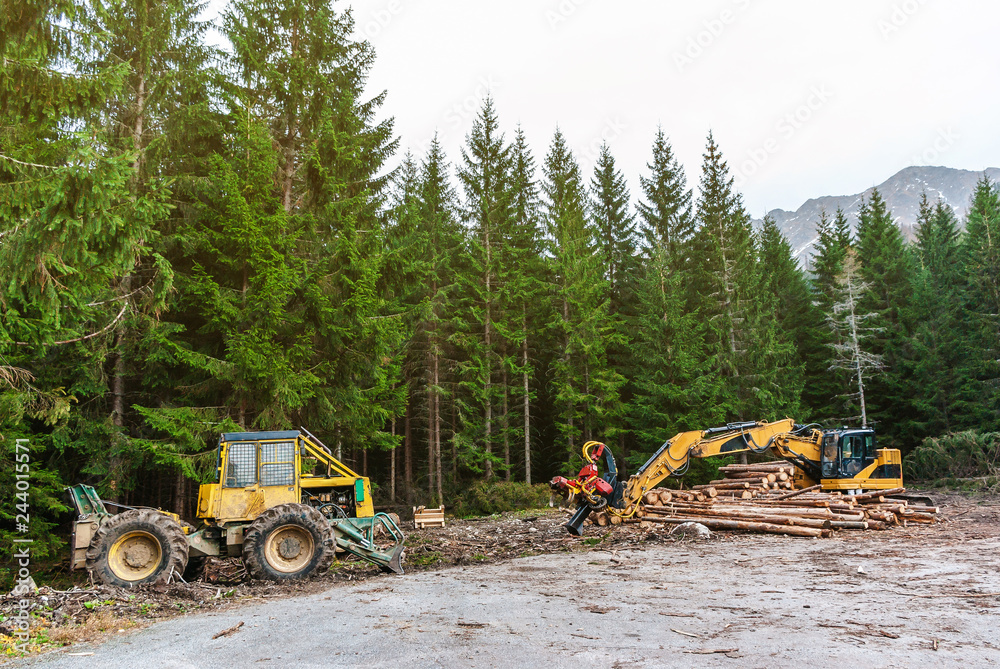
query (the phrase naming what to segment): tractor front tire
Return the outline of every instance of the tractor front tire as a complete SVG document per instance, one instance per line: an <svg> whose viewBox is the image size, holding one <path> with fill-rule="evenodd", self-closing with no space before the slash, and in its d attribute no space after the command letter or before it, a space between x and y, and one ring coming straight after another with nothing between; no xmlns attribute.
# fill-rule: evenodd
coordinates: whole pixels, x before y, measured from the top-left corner
<svg viewBox="0 0 1000 669"><path fill-rule="evenodd" d="M325 517L316 509L305 504L289 503L269 508L256 518L245 532L243 547L243 560L251 578L278 581L304 579L316 573L322 573L328 570L334 558L334 536L332 527Z"/></svg>
<svg viewBox="0 0 1000 669"><path fill-rule="evenodd" d="M136 585L164 583L183 574L188 561L189 547L187 539L180 526L173 518L152 509L132 509L111 517L98 529L86 553L86 567L94 577L106 584L122 587L131 587Z"/></svg>

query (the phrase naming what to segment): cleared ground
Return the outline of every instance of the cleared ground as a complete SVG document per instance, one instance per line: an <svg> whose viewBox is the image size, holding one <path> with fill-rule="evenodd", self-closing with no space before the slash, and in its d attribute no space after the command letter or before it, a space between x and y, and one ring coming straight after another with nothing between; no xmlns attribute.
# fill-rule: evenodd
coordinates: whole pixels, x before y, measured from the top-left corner
<svg viewBox="0 0 1000 669"><path fill-rule="evenodd" d="M14 664L41 667L134 667L154 661L157 667L246 666L462 666L649 667L668 666L776 667L816 663L863 667L961 666L990 667L1000 664L1000 504L953 497L944 512L947 523L882 532L842 532L827 540L732 534L697 544L634 528L587 528L593 547L561 536L558 515L457 523L444 530L428 530L413 536L413 557L431 570L399 577L377 576L357 581L313 581L316 592L287 597L259 591L256 599L224 609L179 616L98 644L81 643ZM550 545L552 552L508 560L504 545L518 543L517 550ZM465 565L437 569L437 565L453 562L456 549ZM216 640L211 637L242 622L237 630Z"/></svg>

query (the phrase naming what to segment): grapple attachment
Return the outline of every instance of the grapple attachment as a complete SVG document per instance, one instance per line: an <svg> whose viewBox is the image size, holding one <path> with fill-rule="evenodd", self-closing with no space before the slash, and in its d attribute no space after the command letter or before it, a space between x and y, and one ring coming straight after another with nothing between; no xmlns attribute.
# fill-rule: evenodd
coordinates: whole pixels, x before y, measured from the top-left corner
<svg viewBox="0 0 1000 669"><path fill-rule="evenodd" d="M405 549L403 533L391 517L384 513L378 513L370 519L346 518L330 520L335 533L337 548L377 565L384 571L403 575L402 561ZM387 536L395 543L391 546L386 548L378 546L374 540L377 526L383 528Z"/></svg>

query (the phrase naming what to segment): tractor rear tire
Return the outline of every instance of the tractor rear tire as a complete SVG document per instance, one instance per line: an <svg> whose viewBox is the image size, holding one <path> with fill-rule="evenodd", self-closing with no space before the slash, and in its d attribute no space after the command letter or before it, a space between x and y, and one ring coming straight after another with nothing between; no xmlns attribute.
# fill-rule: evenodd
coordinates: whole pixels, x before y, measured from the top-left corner
<svg viewBox="0 0 1000 669"><path fill-rule="evenodd" d="M322 573L328 570L334 559L334 536L332 527L325 517L316 509L305 504L289 503L269 508L256 518L245 532L243 547L243 560L251 578L278 581L304 579L316 573Z"/></svg>
<svg viewBox="0 0 1000 669"><path fill-rule="evenodd" d="M132 509L111 517L98 529L86 553L86 567L94 577L106 584L122 587L131 587L137 585L167 583L171 578L178 579L184 572L188 561L189 545L186 537L180 526L173 518L152 509Z"/></svg>

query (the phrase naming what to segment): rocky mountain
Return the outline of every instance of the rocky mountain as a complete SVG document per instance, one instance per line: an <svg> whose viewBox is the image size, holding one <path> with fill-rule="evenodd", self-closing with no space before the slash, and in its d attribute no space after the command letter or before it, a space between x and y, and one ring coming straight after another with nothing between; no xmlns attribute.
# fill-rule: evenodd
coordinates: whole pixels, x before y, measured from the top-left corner
<svg viewBox="0 0 1000 669"><path fill-rule="evenodd" d="M932 201L940 198L952 208L962 223L977 181L982 177L982 172L942 167L914 166L905 168L876 187L886 201L890 211L906 236L910 239L917 220L920 196L924 191ZM838 207L843 208L854 228L856 224L857 214L862 198L869 198L872 188L861 193L841 196L826 196L808 200L794 212L777 209L768 212L791 244L796 257L807 263L817 238L815 228L821 212L825 210L832 217ZM1000 181L1000 168L987 168L986 175L993 181ZM753 221L758 227L762 221Z"/></svg>

